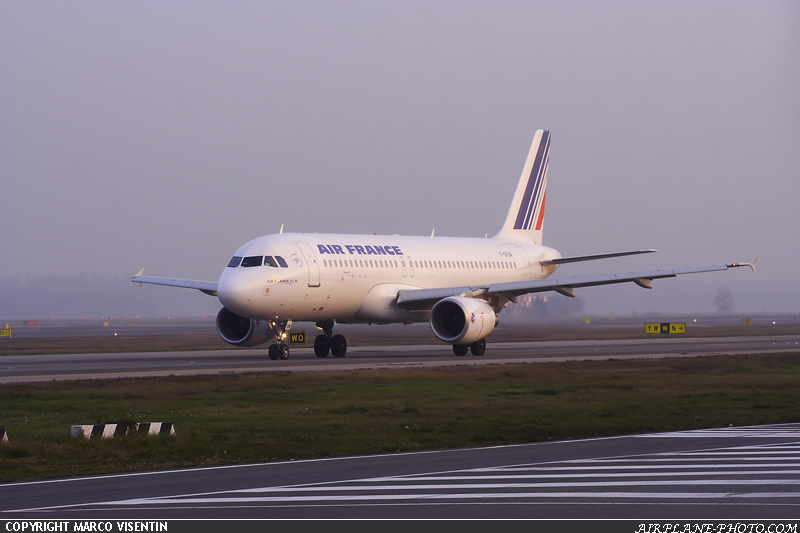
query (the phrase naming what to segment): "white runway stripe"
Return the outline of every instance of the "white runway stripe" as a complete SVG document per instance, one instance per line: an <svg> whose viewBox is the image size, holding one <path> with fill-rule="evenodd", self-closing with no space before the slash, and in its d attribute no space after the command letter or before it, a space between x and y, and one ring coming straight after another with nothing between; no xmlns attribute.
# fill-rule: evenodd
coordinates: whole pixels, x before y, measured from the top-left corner
<svg viewBox="0 0 800 533"><path fill-rule="evenodd" d="M752 437L756 438L771 437L796 437L800 438L800 425L796 424L781 425L764 427L733 427L710 429L705 429L665 433L642 435L639 437L656 437L671 438L680 437L695 438L699 437L724 438L743 438Z"/></svg>
<svg viewBox="0 0 800 533"><path fill-rule="evenodd" d="M454 493L450 494L432 493L380 495L371 494L365 495L326 495L258 497L245 498L239 497L222 498L218 497L209 498L149 499L107 502L107 505L143 505L231 503L296 503L338 501L350 502L354 501L421 500L506 499L556 498L640 500L645 499L661 500L666 499L721 499L744 498L797 498L798 493L768 492L753 492L743 493L721 492L708 493L662 492L542 492L538 493L516 492Z"/></svg>
<svg viewBox="0 0 800 533"><path fill-rule="evenodd" d="M698 476L728 476L751 475L761 475L766 473L762 470L749 470L744 471L738 470L725 471L715 470L703 470L688 472L627 472L621 473L617 472L607 473L564 473L558 474L558 478L598 478L611 477L615 478L638 477L651 477L667 475L671 477ZM378 483L392 480L410 483L439 480L446 481L458 481L498 479L552 479L554 474L539 474L537 475L495 475L477 476L473 475L453 476L423 476L419 477L368 479L361 481L372 483ZM777 470L768 472L774 475L793 475L800 474L800 470ZM258 488L256 489L243 489L238 492L257 492L270 489Z"/></svg>

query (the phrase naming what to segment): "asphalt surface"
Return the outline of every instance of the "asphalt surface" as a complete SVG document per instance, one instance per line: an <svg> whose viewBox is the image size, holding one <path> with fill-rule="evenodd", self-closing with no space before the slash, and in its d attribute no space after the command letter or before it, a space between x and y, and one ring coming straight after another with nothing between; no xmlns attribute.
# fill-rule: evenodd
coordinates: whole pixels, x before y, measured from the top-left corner
<svg viewBox="0 0 800 533"><path fill-rule="evenodd" d="M795 520L800 516L800 424L783 425L730 428L484 448L193 469L116 475L0 485L0 519L35 519L295 518L457 518L688 519Z"/></svg>
<svg viewBox="0 0 800 533"><path fill-rule="evenodd" d="M632 340L487 343L487 350L484 356L455 357L449 345L390 346L349 348L345 358L317 358L311 348L292 348L289 360L270 361L264 347L223 350L199 351L4 356L0 358L0 383L61 379L84 379L240 372L341 370L360 368L387 368L473 364L496 364L512 362L535 362L592 359L691 356L744 353L800 352L800 335L708 338L664 338L660 337Z"/></svg>

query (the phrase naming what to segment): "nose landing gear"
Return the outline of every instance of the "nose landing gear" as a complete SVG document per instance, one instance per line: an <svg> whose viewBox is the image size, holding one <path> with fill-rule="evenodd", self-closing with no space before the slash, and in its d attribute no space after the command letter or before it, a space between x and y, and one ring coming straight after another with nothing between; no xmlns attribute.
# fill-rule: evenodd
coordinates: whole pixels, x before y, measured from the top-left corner
<svg viewBox="0 0 800 533"><path fill-rule="evenodd" d="M285 360L289 358L289 348L286 340L287 336L286 330L290 325L290 321L269 321L269 325L276 334L279 343L270 345L268 352L270 360Z"/></svg>

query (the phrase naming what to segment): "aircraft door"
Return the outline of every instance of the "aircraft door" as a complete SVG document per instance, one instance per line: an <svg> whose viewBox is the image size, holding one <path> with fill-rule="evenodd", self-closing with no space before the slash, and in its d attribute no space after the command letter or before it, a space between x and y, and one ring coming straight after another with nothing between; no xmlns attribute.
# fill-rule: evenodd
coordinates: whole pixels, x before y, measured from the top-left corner
<svg viewBox="0 0 800 533"><path fill-rule="evenodd" d="M308 286L311 287L320 287L320 269L318 261L312 248L305 242L296 242L295 244L300 248L303 258L304 258L308 268L309 277Z"/></svg>
<svg viewBox="0 0 800 533"><path fill-rule="evenodd" d="M415 277L415 269L413 260L411 257L407 257L409 264L410 277Z"/></svg>

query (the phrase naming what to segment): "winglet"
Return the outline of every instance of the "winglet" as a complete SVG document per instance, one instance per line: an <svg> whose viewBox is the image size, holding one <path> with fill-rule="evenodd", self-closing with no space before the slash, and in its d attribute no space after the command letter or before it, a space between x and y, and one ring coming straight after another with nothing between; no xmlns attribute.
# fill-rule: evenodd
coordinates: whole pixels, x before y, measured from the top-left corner
<svg viewBox="0 0 800 533"><path fill-rule="evenodd" d="M754 259L749 263L737 263L727 264L726 266L730 268L735 267L747 266L750 267L754 274L756 274L756 262L759 256L760 255L756 255Z"/></svg>
<svg viewBox="0 0 800 533"><path fill-rule="evenodd" d="M133 278L136 278L142 275L143 275L145 268L142 268L138 273L133 276Z"/></svg>
<svg viewBox="0 0 800 533"><path fill-rule="evenodd" d="M752 270L755 276L756 272L756 262L758 258L758 255L754 256L756 257L746 266L749 266Z"/></svg>

